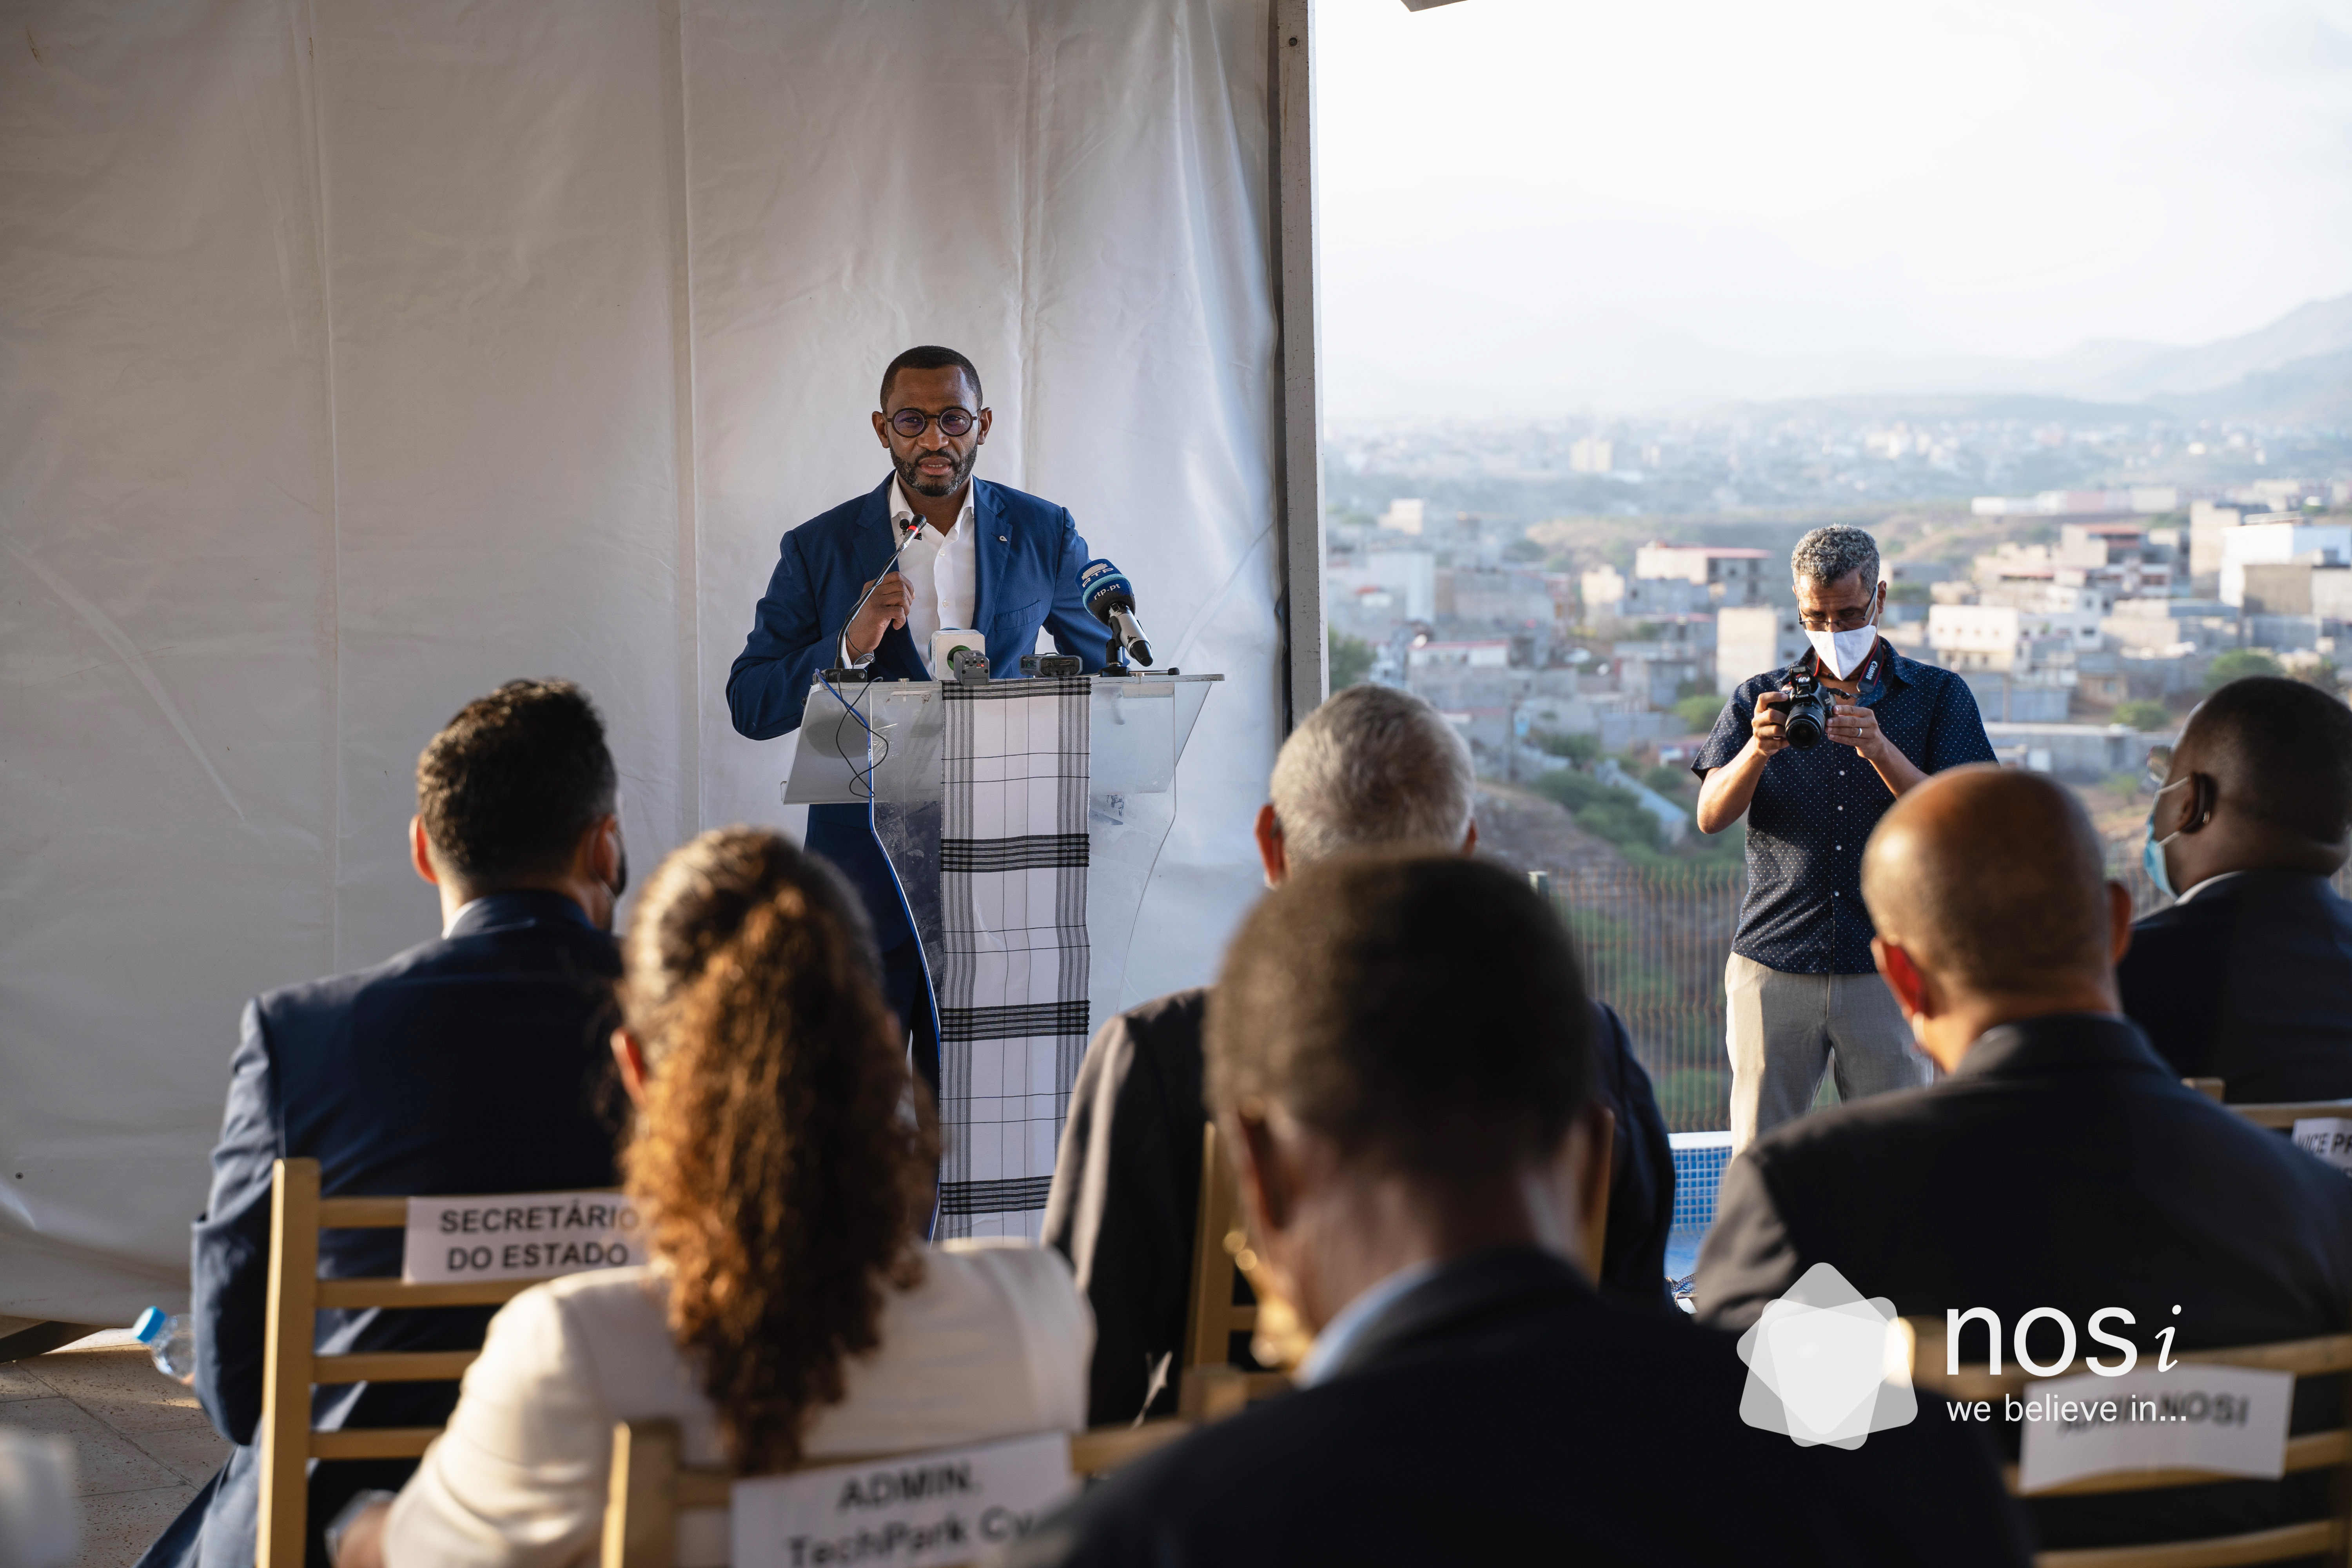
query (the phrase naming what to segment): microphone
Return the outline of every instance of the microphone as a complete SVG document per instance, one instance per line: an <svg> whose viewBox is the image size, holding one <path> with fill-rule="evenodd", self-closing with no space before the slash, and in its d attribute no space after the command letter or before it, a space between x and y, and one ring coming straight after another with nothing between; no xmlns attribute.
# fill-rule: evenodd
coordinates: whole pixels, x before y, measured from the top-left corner
<svg viewBox="0 0 2352 1568"><path fill-rule="evenodd" d="M1082 602L1088 612L1110 629L1118 642L1137 663L1149 668L1154 663L1150 645L1136 616L1132 582L1108 560L1098 558L1087 563L1080 571L1078 583Z"/></svg>
<svg viewBox="0 0 2352 1568"><path fill-rule="evenodd" d="M925 525L925 520L916 514L903 522L894 521L894 527L904 535L889 560L872 584L867 586L844 622L843 632L837 640L845 641L846 629L856 619L884 579L896 570L898 560L907 547L919 535Z"/></svg>

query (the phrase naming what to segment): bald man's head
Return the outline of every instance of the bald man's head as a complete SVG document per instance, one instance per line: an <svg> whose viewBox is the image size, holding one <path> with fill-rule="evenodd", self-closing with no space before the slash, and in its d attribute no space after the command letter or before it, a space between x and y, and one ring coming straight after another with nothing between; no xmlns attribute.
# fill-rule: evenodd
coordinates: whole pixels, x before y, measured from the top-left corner
<svg viewBox="0 0 2352 1568"><path fill-rule="evenodd" d="M1942 985L1979 996L2023 995L2105 981L2113 962L2102 843L2081 805L2067 790L2040 775L1982 765L1941 773L1902 796L1883 817L1866 847L1861 874L1864 897L1881 939L1907 952L1915 964Z"/></svg>

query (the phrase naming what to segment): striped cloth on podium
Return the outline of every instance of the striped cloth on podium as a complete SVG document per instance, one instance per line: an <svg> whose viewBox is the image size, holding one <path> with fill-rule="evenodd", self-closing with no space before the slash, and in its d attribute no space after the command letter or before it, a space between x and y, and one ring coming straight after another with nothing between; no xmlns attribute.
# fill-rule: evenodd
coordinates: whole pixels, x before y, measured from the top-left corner
<svg viewBox="0 0 2352 1568"><path fill-rule="evenodd" d="M943 953L936 987L940 1016L943 1155L938 1237L1038 1237L1069 1094L1088 1036L1088 953L1087 918L1089 685L1085 679L1034 679L944 685L945 782L940 853Z"/></svg>

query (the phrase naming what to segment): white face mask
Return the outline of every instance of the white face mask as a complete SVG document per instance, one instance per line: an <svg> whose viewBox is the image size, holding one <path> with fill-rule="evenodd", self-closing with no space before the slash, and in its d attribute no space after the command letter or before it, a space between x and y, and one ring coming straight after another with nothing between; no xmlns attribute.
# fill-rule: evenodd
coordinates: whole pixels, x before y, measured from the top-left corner
<svg viewBox="0 0 2352 1568"><path fill-rule="evenodd" d="M1838 679L1847 679L1860 667L1874 647L1877 639L1875 622L1877 611L1874 608L1872 622L1860 628L1848 631L1807 630L1805 634L1823 667Z"/></svg>

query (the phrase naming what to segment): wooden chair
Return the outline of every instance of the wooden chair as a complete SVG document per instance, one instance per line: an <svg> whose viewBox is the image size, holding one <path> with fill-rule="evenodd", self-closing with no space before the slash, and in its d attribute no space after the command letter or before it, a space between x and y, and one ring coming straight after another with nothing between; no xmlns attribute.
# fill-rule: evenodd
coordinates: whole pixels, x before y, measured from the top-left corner
<svg viewBox="0 0 2352 1568"><path fill-rule="evenodd" d="M2182 1084L2217 1103L2224 1100L2225 1079L2216 1077L2187 1077L2180 1080Z"/></svg>
<svg viewBox="0 0 2352 1568"><path fill-rule="evenodd" d="M2064 1550L2037 1552L2035 1568L2234 1568L2324 1554L2342 1563L2352 1539L2352 1428L2340 1425L2329 1430L2292 1436L2286 1444L2285 1468L2289 1474L2330 1468L2340 1470L2333 1517L2233 1535L2126 1547ZM1954 1399L1997 1400L2021 1393L2039 1377L2018 1369L1996 1375L1981 1369L1948 1373L1944 1321L1916 1318L1903 1320L1912 1340L1912 1378L1916 1387ZM2352 1373L2352 1333L2210 1351L2180 1352L2175 1362L2291 1372L2299 1377ZM2097 1475L2031 1494L2036 1498L2144 1491L2245 1479L2188 1468ZM2061 1377L2086 1371L2084 1358L2047 1375ZM2007 1466L2003 1479L2014 1496L2019 1486L2018 1467ZM2338 1421L2352 1417L2352 1378L2347 1378L2345 1411Z"/></svg>
<svg viewBox="0 0 2352 1568"><path fill-rule="evenodd" d="M459 1379L479 1350L360 1353L320 1356L315 1352L317 1310L379 1308L409 1309L501 1304L540 1281L522 1279L414 1284L394 1278L319 1278L319 1233L323 1229L405 1227L407 1197L320 1197L319 1163L298 1157L275 1162L261 1420L257 1568L302 1568L307 1524L307 1478L310 1460L417 1458L439 1434L439 1426L361 1428L322 1433L311 1427L311 1386L360 1382L430 1382Z"/></svg>
<svg viewBox="0 0 2352 1568"><path fill-rule="evenodd" d="M608 1499L601 1546L600 1568L675 1568L677 1515L683 1511L729 1509L735 1475L726 1469L689 1468L682 1464L679 1429L673 1420L619 1422L614 1431ZM1080 1479L1106 1474L1183 1436L1194 1424L1181 1419L1165 1419L1131 1426L1100 1428L1077 1435L1071 1439L1071 1469ZM803 1468L819 1468L903 1456L813 1458Z"/></svg>
<svg viewBox="0 0 2352 1568"><path fill-rule="evenodd" d="M1256 1332L1262 1321L1259 1307L1234 1303L1235 1277L1249 1272L1247 1235L1234 1166L1223 1153L1215 1123L1205 1125L1180 1402L1181 1414L1194 1419L1213 1418L1216 1400L1231 1397L1229 1383L1203 1373L1229 1364L1231 1334ZM1603 1110L1599 1163L1602 1175L1595 1192L1585 1194L1582 1259L1588 1278L1599 1279L1604 1250L1615 1120L1613 1111ZM1244 1373L1243 1397L1253 1400L1288 1387L1286 1373Z"/></svg>

